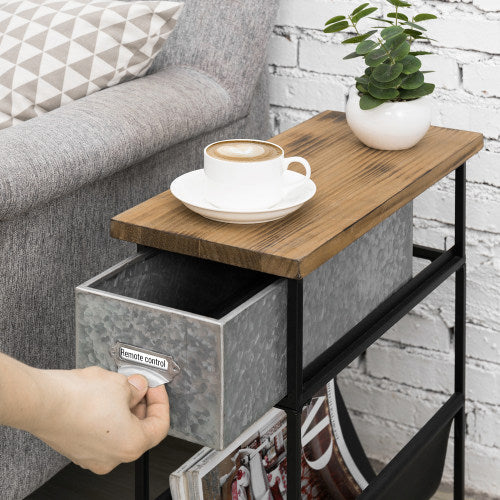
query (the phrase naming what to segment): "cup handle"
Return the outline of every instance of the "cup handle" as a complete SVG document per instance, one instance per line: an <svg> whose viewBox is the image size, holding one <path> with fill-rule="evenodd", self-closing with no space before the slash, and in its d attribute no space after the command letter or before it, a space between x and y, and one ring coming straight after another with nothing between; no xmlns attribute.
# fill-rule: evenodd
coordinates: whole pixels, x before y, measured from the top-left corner
<svg viewBox="0 0 500 500"><path fill-rule="evenodd" d="M311 176L311 169L309 163L305 158L299 157L290 157L288 158L284 158L284 167L283 171L286 171L292 163L299 163L305 168L306 173L301 180L285 188L285 195L289 193L293 190L305 183Z"/></svg>
<svg viewBox="0 0 500 500"><path fill-rule="evenodd" d="M287 170L291 163L299 163L303 165L305 169L306 173L305 178L309 179L311 175L311 170L310 166L308 162L305 158L299 157L290 157L288 158L284 158L284 170Z"/></svg>

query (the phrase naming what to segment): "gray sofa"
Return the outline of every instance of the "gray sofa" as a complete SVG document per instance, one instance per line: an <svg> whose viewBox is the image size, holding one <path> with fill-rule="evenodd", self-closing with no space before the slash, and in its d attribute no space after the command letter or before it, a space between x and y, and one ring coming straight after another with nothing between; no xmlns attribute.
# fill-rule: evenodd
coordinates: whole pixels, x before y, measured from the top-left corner
<svg viewBox="0 0 500 500"><path fill-rule="evenodd" d="M114 215L166 189L176 176L202 166L202 147L211 141L232 137L268 138L268 105L265 64L266 47L277 7L277 0L185 0L186 5L178 25L147 76L97 93L15 127L0 131L0 350L31 365L44 368L72 368L74 364L74 287L133 252L133 246L109 238L109 219ZM23 498L56 473L67 461L31 435L0 426L0 496L3 500Z"/></svg>

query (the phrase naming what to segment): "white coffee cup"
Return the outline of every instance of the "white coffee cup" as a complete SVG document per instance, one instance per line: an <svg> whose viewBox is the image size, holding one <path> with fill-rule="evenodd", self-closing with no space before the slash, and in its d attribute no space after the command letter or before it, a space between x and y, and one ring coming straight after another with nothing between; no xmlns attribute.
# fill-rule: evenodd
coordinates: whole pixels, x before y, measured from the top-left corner
<svg viewBox="0 0 500 500"><path fill-rule="evenodd" d="M246 139L232 139L224 141L218 141L207 146L204 150L205 193L207 201L217 207L232 210L253 211L264 210L273 206L280 202L290 189L296 189L310 178L311 172L309 163L303 157L293 157L285 158L283 148L271 142ZM216 145L234 146L234 143L249 143L248 148L250 154L255 145L270 145L276 149L276 157L260 160L258 156L246 158L244 149L242 156L236 160L214 156L207 153L208 149ZM296 162L300 163L304 166L306 174L301 182L295 183L290 187L284 188L284 175L290 164Z"/></svg>

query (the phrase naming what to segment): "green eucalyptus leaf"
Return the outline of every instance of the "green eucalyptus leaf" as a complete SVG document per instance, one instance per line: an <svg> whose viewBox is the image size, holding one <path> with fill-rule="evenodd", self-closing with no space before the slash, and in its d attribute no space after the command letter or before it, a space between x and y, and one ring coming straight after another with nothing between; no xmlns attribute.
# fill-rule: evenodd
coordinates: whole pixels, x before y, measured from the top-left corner
<svg viewBox="0 0 500 500"><path fill-rule="evenodd" d="M344 57L342 58L345 60L352 59L358 57L362 57L362 55L361 55L356 52L351 52L353 53L350 53Z"/></svg>
<svg viewBox="0 0 500 500"><path fill-rule="evenodd" d="M326 22L325 25L327 25L341 21L346 19L346 17L342 15L337 16L333 17Z"/></svg>
<svg viewBox="0 0 500 500"><path fill-rule="evenodd" d="M393 50L407 40L407 36L405 33L401 33L401 34L391 37L385 41L384 45L387 50Z"/></svg>
<svg viewBox="0 0 500 500"><path fill-rule="evenodd" d="M399 94L398 90L391 88L384 89L377 87L370 82L368 87L368 91L370 95L378 99L387 100L391 100L397 98Z"/></svg>
<svg viewBox="0 0 500 500"><path fill-rule="evenodd" d="M387 17L405 21L408 21L408 17L404 14L400 12L392 12L387 14Z"/></svg>
<svg viewBox="0 0 500 500"><path fill-rule="evenodd" d="M419 71L406 76L403 80L401 84L401 89L411 90L419 88L424 82L424 74Z"/></svg>
<svg viewBox="0 0 500 500"><path fill-rule="evenodd" d="M403 80L403 79L401 75L396 78L395 79L388 82L380 82L375 79L376 78L370 78L369 81L374 85L379 88L383 89L392 88L398 88Z"/></svg>
<svg viewBox="0 0 500 500"><path fill-rule="evenodd" d="M408 3L401 0L387 0L389 3L396 7L411 7L411 4Z"/></svg>
<svg viewBox="0 0 500 500"><path fill-rule="evenodd" d="M373 70L373 68L369 67L368 66L365 70L365 73L364 73L366 76L370 76L372 74Z"/></svg>
<svg viewBox="0 0 500 500"><path fill-rule="evenodd" d="M404 33L414 38L415 39L423 38L422 36L422 32L421 32L417 30L410 29L406 29L405 28Z"/></svg>
<svg viewBox="0 0 500 500"><path fill-rule="evenodd" d="M368 16L377 10L377 8L375 7L370 7L359 12L353 16L351 16L351 20L353 24L356 24L361 19L367 16Z"/></svg>
<svg viewBox="0 0 500 500"><path fill-rule="evenodd" d="M357 90L362 94L367 94L368 92L367 88L361 84L357 83L356 86Z"/></svg>
<svg viewBox="0 0 500 500"><path fill-rule="evenodd" d="M403 64L399 63L393 64L384 63L376 67L372 73L371 77L380 82L384 83L393 80L398 77L401 73L403 69Z"/></svg>
<svg viewBox="0 0 500 500"><path fill-rule="evenodd" d="M364 75L360 77L356 77L355 80L356 82L366 86L368 86L369 82L369 77L368 77L365 75Z"/></svg>
<svg viewBox="0 0 500 500"><path fill-rule="evenodd" d="M326 33L331 33L338 32L348 27L349 23L346 21L341 21L333 24L328 25L323 31Z"/></svg>
<svg viewBox="0 0 500 500"><path fill-rule="evenodd" d="M411 74L419 70L421 66L421 61L416 57L413 55L407 55L407 56L403 58L400 62L401 62L403 66L403 71L401 71L405 74Z"/></svg>
<svg viewBox="0 0 500 500"><path fill-rule="evenodd" d="M403 43L398 46L390 52L391 57L396 61L400 61L401 60L409 54L410 50L410 44L406 41L403 42Z"/></svg>
<svg viewBox="0 0 500 500"><path fill-rule="evenodd" d="M412 19L416 22L418 22L428 20L437 19L437 16L436 16L432 14L423 13L417 15Z"/></svg>
<svg viewBox="0 0 500 500"><path fill-rule="evenodd" d="M376 33L376 30L372 30L364 34L358 35L348 39L342 41L342 44L358 43L363 41L365 40L375 33Z"/></svg>
<svg viewBox="0 0 500 500"><path fill-rule="evenodd" d="M368 66L375 67L381 64L386 60L387 60L389 56L388 55L384 49L380 48L381 49L377 49L370 52L365 55L365 61Z"/></svg>
<svg viewBox="0 0 500 500"><path fill-rule="evenodd" d="M390 38L394 37L403 33L404 29L400 26L391 26L384 28L381 32L381 36L386 40Z"/></svg>
<svg viewBox="0 0 500 500"><path fill-rule="evenodd" d="M369 94L365 94L361 96L360 101L360 108L363 110L369 110L374 108L385 102L382 100L377 99L373 97Z"/></svg>
<svg viewBox="0 0 500 500"><path fill-rule="evenodd" d="M436 71L433 70L425 70L427 71L422 71L423 74L432 73Z"/></svg>
<svg viewBox="0 0 500 500"><path fill-rule="evenodd" d="M387 20L383 18L370 17L369 19L376 20L374 21L389 23L387 24L393 25L394 23L393 21Z"/></svg>
<svg viewBox="0 0 500 500"><path fill-rule="evenodd" d="M416 89L409 90L401 89L399 97L404 100L410 100L419 98L430 94L434 91L435 85L428 83L424 83Z"/></svg>
<svg viewBox="0 0 500 500"><path fill-rule="evenodd" d="M361 11L369 5L369 3L363 3L357 7L352 11L351 16L356 14L357 13Z"/></svg>
<svg viewBox="0 0 500 500"><path fill-rule="evenodd" d="M373 50L378 46L378 44L372 40L365 40L360 43L359 44L356 49L356 53L361 54L359 55L364 55Z"/></svg>
<svg viewBox="0 0 500 500"><path fill-rule="evenodd" d="M424 51L411 51L409 54L413 56L417 56L428 55L434 54L432 52Z"/></svg>
<svg viewBox="0 0 500 500"><path fill-rule="evenodd" d="M408 21L404 21L402 24L410 26L415 29L419 30L420 31L425 31L427 30L423 27L415 23Z"/></svg>

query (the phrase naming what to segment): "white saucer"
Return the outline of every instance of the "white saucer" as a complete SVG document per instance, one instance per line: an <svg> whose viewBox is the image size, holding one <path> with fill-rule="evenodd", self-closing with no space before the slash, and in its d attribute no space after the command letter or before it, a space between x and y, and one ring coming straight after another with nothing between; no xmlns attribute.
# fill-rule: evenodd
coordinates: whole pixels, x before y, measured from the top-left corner
<svg viewBox="0 0 500 500"><path fill-rule="evenodd" d="M304 203L313 197L316 191L316 186L313 181L309 179L304 182L302 174L287 170L284 175L284 187L289 187L298 184L297 188L292 190L277 204L270 208L257 211L253 210L238 210L222 209L214 206L205 199L204 189L205 181L204 170L200 169L185 174L175 179L170 186L171 193L189 209L209 219L221 222L243 224L262 223L280 219L300 208Z"/></svg>

